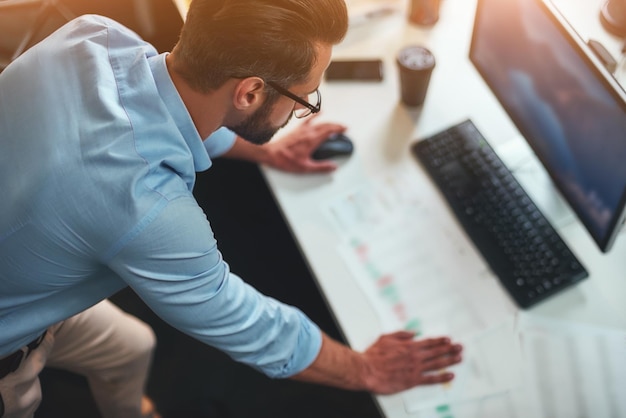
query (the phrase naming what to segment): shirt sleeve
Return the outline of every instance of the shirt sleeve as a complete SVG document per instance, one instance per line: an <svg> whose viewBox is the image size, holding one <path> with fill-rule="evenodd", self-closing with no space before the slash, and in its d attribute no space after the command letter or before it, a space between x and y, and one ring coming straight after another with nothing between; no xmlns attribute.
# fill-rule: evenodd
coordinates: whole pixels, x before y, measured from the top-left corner
<svg viewBox="0 0 626 418"><path fill-rule="evenodd" d="M229 270L220 253L208 221L192 196L170 200L140 233L136 234L107 264L124 279L155 313L171 325L193 337L225 352L235 360L249 365L271 377L282 378L298 373L310 365L317 356L321 347L321 331L307 316L298 309L261 294Z"/></svg>
<svg viewBox="0 0 626 418"><path fill-rule="evenodd" d="M232 131L225 127L222 127L215 131L204 141L204 145L210 157L213 158L219 157L232 148L236 138L236 134Z"/></svg>

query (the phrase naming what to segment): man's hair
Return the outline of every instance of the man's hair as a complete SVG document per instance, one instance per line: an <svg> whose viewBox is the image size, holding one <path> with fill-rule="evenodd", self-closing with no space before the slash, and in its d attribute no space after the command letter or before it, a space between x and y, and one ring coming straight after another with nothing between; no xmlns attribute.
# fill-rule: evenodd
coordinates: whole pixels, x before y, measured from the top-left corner
<svg viewBox="0 0 626 418"><path fill-rule="evenodd" d="M348 20L344 0L192 0L179 41L173 50L178 60L175 69L196 89L205 92L217 89L230 78L242 78L257 76L268 82L272 81L288 87L306 79L317 58L316 44L334 45L342 40L347 30Z"/></svg>

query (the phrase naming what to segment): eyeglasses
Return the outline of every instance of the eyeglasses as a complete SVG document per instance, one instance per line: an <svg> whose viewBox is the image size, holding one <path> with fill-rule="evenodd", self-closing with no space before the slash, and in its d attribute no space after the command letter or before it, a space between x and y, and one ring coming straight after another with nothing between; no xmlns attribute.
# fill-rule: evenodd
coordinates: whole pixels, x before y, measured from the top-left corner
<svg viewBox="0 0 626 418"><path fill-rule="evenodd" d="M294 108L294 116L297 118L303 118L312 114L313 113L318 113L321 108L321 95L318 89L308 95L307 100L305 100L273 82L269 81L266 83L278 92L278 93L291 99L302 106L301 108ZM317 103L314 105L310 103Z"/></svg>

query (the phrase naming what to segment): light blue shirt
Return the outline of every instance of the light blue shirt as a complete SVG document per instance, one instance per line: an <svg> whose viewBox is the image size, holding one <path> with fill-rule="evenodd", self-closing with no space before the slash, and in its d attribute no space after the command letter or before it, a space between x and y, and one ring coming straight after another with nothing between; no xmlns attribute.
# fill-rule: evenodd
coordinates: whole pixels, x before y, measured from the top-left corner
<svg viewBox="0 0 626 418"><path fill-rule="evenodd" d="M210 168L211 158L231 148L235 135L221 129L203 143L168 73L164 56L124 27L104 17L86 16L71 22L17 59L0 76L0 231L0 357L5 356L37 337L44 329L91 306L128 285L165 321L195 338L227 352L233 359L250 365L273 377L287 377L304 369L316 358L321 346L321 331L299 310L262 295L230 272L219 251L208 220L192 195L196 172Z"/></svg>

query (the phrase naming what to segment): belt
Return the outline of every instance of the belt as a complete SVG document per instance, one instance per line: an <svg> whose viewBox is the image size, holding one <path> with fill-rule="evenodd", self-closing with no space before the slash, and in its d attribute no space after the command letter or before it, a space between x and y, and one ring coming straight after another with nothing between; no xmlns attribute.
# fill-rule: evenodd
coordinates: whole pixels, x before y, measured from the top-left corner
<svg viewBox="0 0 626 418"><path fill-rule="evenodd" d="M4 378L9 374L17 370L20 366L23 360L29 356L31 352L37 348L42 342L47 332L46 330L44 333L21 349L1 359L0 360L0 379Z"/></svg>

